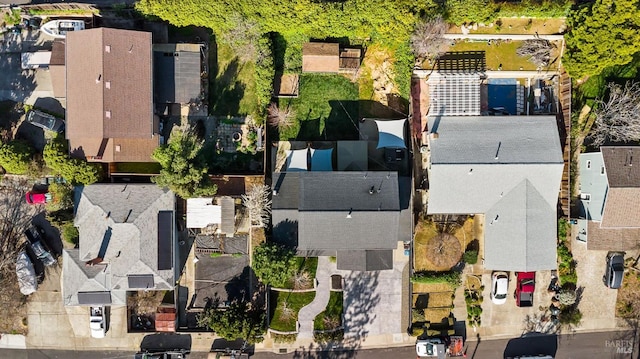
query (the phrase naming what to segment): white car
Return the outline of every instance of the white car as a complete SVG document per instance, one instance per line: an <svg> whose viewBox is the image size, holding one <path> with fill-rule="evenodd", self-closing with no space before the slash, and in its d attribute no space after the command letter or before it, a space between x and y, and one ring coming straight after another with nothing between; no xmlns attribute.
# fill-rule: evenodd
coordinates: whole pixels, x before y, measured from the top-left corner
<svg viewBox="0 0 640 359"><path fill-rule="evenodd" d="M444 341L442 339L433 337L423 340L418 340L416 343L416 353L419 358L427 357L436 358L444 358L446 354L446 349Z"/></svg>
<svg viewBox="0 0 640 359"><path fill-rule="evenodd" d="M91 337L94 338L100 339L105 337L106 328L104 307L90 307L90 323Z"/></svg>
<svg viewBox="0 0 640 359"><path fill-rule="evenodd" d="M492 281L491 292L490 296L493 303L497 305L505 304L507 298L508 290L508 286L509 278L507 272L494 272L492 276Z"/></svg>

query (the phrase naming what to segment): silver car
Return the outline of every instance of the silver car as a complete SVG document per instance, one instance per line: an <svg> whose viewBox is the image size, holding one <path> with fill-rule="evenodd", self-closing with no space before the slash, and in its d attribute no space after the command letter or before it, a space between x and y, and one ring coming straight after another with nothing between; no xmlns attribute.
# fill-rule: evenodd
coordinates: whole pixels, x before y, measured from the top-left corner
<svg viewBox="0 0 640 359"><path fill-rule="evenodd" d="M603 281L606 287L613 289L617 289L621 287L624 270L624 253L615 252L607 255L606 270L605 274L603 277Z"/></svg>

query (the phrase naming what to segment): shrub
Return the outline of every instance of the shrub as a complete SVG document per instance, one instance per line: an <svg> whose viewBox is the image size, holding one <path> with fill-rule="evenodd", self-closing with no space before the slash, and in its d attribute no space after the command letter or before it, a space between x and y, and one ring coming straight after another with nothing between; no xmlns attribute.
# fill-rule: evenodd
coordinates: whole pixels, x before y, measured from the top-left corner
<svg viewBox="0 0 640 359"><path fill-rule="evenodd" d="M570 306L576 303L577 298L576 293L575 291L569 290L562 290L557 294L557 298L561 305Z"/></svg>
<svg viewBox="0 0 640 359"><path fill-rule="evenodd" d="M94 164L80 159L70 158L68 154L68 145L66 140L60 136L58 136L47 143L43 151L43 158L47 166L57 174L63 177L72 185L81 184L88 185L97 182L101 176L101 168L99 164Z"/></svg>
<svg viewBox="0 0 640 359"><path fill-rule="evenodd" d="M477 263L478 257L478 251L476 250L467 250L463 255L463 261L468 264L470 264L472 265Z"/></svg>
<svg viewBox="0 0 640 359"><path fill-rule="evenodd" d="M342 329L341 329L329 332L314 332L314 340L319 343L339 342L343 340L344 334L344 330Z"/></svg>
<svg viewBox="0 0 640 359"><path fill-rule="evenodd" d="M0 165L4 168L7 173L17 174L21 175L27 173L32 158L33 150L25 141L15 140L0 145Z"/></svg>
<svg viewBox="0 0 640 359"><path fill-rule="evenodd" d="M72 244L75 246L77 246L79 242L79 234L78 229L72 224L74 223L65 223L61 228L61 235L62 239L68 243Z"/></svg>
<svg viewBox="0 0 640 359"><path fill-rule="evenodd" d="M579 325L582 318L582 314L579 309L575 306L569 306L562 310L559 315L559 323L567 325Z"/></svg>
<svg viewBox="0 0 640 359"><path fill-rule="evenodd" d="M297 334L283 334L271 333L271 337L274 341L276 343L293 343L295 342L297 338Z"/></svg>
<svg viewBox="0 0 640 359"><path fill-rule="evenodd" d="M458 286L461 282L461 273L457 271L434 272L430 271L425 271L423 272L417 272L411 279L412 282L417 283L447 283L454 287Z"/></svg>
<svg viewBox="0 0 640 359"><path fill-rule="evenodd" d="M212 252L211 254L210 252L210 257L212 258L216 258L222 256L222 253L218 252Z"/></svg>

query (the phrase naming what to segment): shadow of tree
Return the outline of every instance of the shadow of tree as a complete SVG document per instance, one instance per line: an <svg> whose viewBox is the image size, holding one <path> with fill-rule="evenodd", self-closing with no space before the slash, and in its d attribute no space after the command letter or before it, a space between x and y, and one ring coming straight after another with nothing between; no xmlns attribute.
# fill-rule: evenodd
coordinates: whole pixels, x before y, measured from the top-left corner
<svg viewBox="0 0 640 359"><path fill-rule="evenodd" d="M222 73L218 73L213 84L213 91L214 96L212 96L214 100L209 103L211 103L210 110L213 114L221 116L231 116L239 114L240 102L244 95L245 89L245 85L235 79L239 77L240 64L239 60L236 56L226 67Z"/></svg>
<svg viewBox="0 0 640 359"><path fill-rule="evenodd" d="M380 302L380 296L375 292L379 282L379 271L371 272L352 272L344 277L345 284L344 307L343 319L344 337L341 342L331 342L311 344L306 348L297 349L291 356L295 359L319 359L323 358L340 359L354 358L369 334L368 326L377 318L374 310Z"/></svg>

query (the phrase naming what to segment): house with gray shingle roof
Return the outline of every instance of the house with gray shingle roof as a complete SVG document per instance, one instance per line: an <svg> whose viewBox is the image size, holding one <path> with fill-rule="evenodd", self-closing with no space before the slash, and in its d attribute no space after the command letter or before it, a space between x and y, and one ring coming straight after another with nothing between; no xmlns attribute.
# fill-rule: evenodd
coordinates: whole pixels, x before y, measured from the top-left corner
<svg viewBox="0 0 640 359"><path fill-rule="evenodd" d="M409 241L411 236L409 203L410 179L398 176L397 172L363 172L359 171L347 172L340 171L324 172L302 171L304 172L274 172L274 194L272 200L273 235L276 241L289 243L296 247L299 255L310 256L336 256L338 269L363 271L389 269L393 268L393 250L398 247L398 241Z"/></svg>
<svg viewBox="0 0 640 359"><path fill-rule="evenodd" d="M63 297L65 305L126 305L126 291L149 290L173 290L178 275L175 263L178 256L176 242L175 210L176 200L173 192L150 184L96 184L76 188L75 197L75 213L74 224L79 230L79 248L63 251Z"/></svg>
<svg viewBox="0 0 640 359"><path fill-rule="evenodd" d="M555 116L438 116L429 118L429 164L428 171L429 185L428 214L485 214L484 268L488 269L522 271L533 271L557 268L556 253L557 203L564 163L561 150Z"/></svg>
<svg viewBox="0 0 640 359"><path fill-rule="evenodd" d="M640 244L640 147L634 146L609 146L600 148L600 152L580 154L580 187L579 206L582 218L578 222L579 231L578 240L587 241L587 249L604 250L628 250L637 248Z"/></svg>

